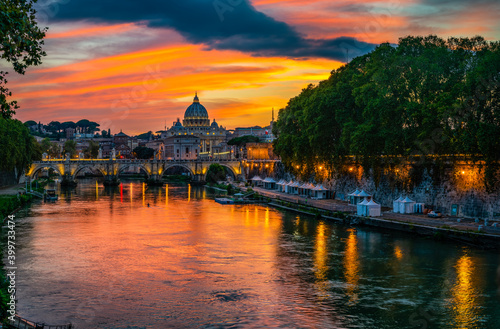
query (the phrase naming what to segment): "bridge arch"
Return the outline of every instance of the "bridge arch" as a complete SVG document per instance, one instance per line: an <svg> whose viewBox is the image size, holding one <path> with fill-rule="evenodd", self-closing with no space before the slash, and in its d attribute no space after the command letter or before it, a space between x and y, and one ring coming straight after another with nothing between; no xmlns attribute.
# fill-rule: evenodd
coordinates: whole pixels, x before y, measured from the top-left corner
<svg viewBox="0 0 500 329"><path fill-rule="evenodd" d="M238 175L237 172L235 172L234 168L229 165L222 163L218 163L222 166L229 170L229 172L233 175L233 179L237 179Z"/></svg>
<svg viewBox="0 0 500 329"><path fill-rule="evenodd" d="M126 169L132 167L138 168L146 174L148 180L150 178L151 174L145 166L141 164L127 163L125 164L121 164L118 169L117 172L117 176L118 176Z"/></svg>
<svg viewBox="0 0 500 329"><path fill-rule="evenodd" d="M57 172L62 178L64 174L57 165L46 163L48 164L40 164L34 165L34 167L29 174L30 179L34 179L39 171L44 169L46 168L50 168Z"/></svg>
<svg viewBox="0 0 500 329"><path fill-rule="evenodd" d="M234 170L236 169L229 164L222 162L212 162L218 164L225 168L233 177L235 180L238 178L239 174L237 171ZM203 175L203 180L206 180L207 174L210 167L209 165L204 172Z"/></svg>
<svg viewBox="0 0 500 329"><path fill-rule="evenodd" d="M185 169L190 173L191 177L195 177L195 173L192 168L184 164L179 163L176 163L172 164L168 164L164 167L160 176L162 178L169 169L177 167L180 167Z"/></svg>
<svg viewBox="0 0 500 329"><path fill-rule="evenodd" d="M104 176L106 176L106 171L105 173L104 169L99 166L93 165L82 165L77 167L72 176L75 180L79 172L87 168L88 168L92 171L93 169L98 171Z"/></svg>

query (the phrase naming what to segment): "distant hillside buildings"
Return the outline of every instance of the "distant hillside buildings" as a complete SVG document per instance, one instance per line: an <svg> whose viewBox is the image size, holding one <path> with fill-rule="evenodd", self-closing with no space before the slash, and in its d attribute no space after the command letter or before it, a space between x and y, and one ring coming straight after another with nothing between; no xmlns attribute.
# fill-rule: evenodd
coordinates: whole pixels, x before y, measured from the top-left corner
<svg viewBox="0 0 500 329"><path fill-rule="evenodd" d="M250 127L239 127L233 130L229 130L217 123L215 119L210 120L207 109L201 103L196 93L192 104L186 108L182 122L179 118L168 129L157 131L158 135L146 134L138 136L146 139L140 139L136 137L131 137L122 132L114 135L108 130L101 134L85 133L81 130L59 124L61 129L56 130L60 140L51 142L57 144L62 153L66 140L75 140L76 144L77 157L81 158L92 141L99 143L99 158L105 159L113 157L120 158L134 158L134 149L140 146L154 149L156 159L179 160L204 159L230 159L239 157L253 159L275 159L271 143L274 139L272 128L274 120L274 112L269 126L265 127L256 126ZM233 146L227 144L231 139L248 135L259 137L263 143L252 143L248 150L246 145ZM30 121L30 129L36 133L50 135L51 132L46 129L52 125L44 126L43 124Z"/></svg>

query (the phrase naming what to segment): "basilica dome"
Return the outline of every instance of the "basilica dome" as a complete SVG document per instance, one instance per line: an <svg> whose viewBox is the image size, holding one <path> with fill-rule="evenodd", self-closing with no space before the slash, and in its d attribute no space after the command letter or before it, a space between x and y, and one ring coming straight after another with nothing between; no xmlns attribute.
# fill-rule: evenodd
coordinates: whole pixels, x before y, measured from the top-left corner
<svg viewBox="0 0 500 329"><path fill-rule="evenodd" d="M186 127L210 127L210 121L208 117L208 113L205 107L200 104L197 94L196 93L193 102L186 110L184 116L183 125Z"/></svg>

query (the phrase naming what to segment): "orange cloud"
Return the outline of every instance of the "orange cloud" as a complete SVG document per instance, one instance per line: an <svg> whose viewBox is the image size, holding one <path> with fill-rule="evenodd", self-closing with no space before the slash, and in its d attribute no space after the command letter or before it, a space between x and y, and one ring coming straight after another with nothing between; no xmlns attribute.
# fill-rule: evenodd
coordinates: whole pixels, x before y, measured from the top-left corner
<svg viewBox="0 0 500 329"><path fill-rule="evenodd" d="M53 120L64 121L84 118L100 122L104 129L108 127L115 131L121 129L130 134L162 129L166 121L168 126L178 117L182 118L185 110L191 104L194 91L199 91L201 101L207 108L211 118L216 118L219 123L229 128L251 125L269 125L272 106L277 110L286 105L289 98L295 96L307 83L315 83L328 77L331 70L339 67L341 63L329 60L293 60L285 58L254 57L235 51L206 50L203 46L176 42L164 46L34 70L30 74L15 81L12 88L16 90L16 97L24 107L18 111L18 117L23 121L31 119L48 123Z"/></svg>
<svg viewBox="0 0 500 329"><path fill-rule="evenodd" d="M125 24L114 25L92 26L90 27L86 26L80 27L73 29L68 30L64 30L60 32L53 32L49 29L46 35L46 39L68 38L87 37L95 37L101 35L107 35L111 34L124 33L133 29L137 27L137 25L133 23L127 23Z"/></svg>

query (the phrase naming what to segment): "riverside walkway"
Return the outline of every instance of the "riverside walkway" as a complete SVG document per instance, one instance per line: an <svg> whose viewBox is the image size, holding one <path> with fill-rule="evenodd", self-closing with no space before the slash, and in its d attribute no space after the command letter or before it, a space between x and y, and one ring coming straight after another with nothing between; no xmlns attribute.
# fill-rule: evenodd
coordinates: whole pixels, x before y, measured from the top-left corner
<svg viewBox="0 0 500 329"><path fill-rule="evenodd" d="M467 219L461 218L459 223L457 220L459 218L453 217L431 218L422 214L405 214L393 213L389 208L385 208L380 217L375 217L372 219L379 219L404 223L411 225L419 225L429 227L444 229L448 229L466 232L478 232L479 225L482 225L481 232L490 235L497 236L500 240L500 227L496 228L491 226L484 226L484 221L477 222L472 219ZM270 198L284 201L308 206L324 210L335 212L342 212L351 214L355 217L356 207L349 205L344 201L328 199L320 200L313 200L302 196L286 194L280 192L267 190L256 186L253 190L260 194Z"/></svg>

